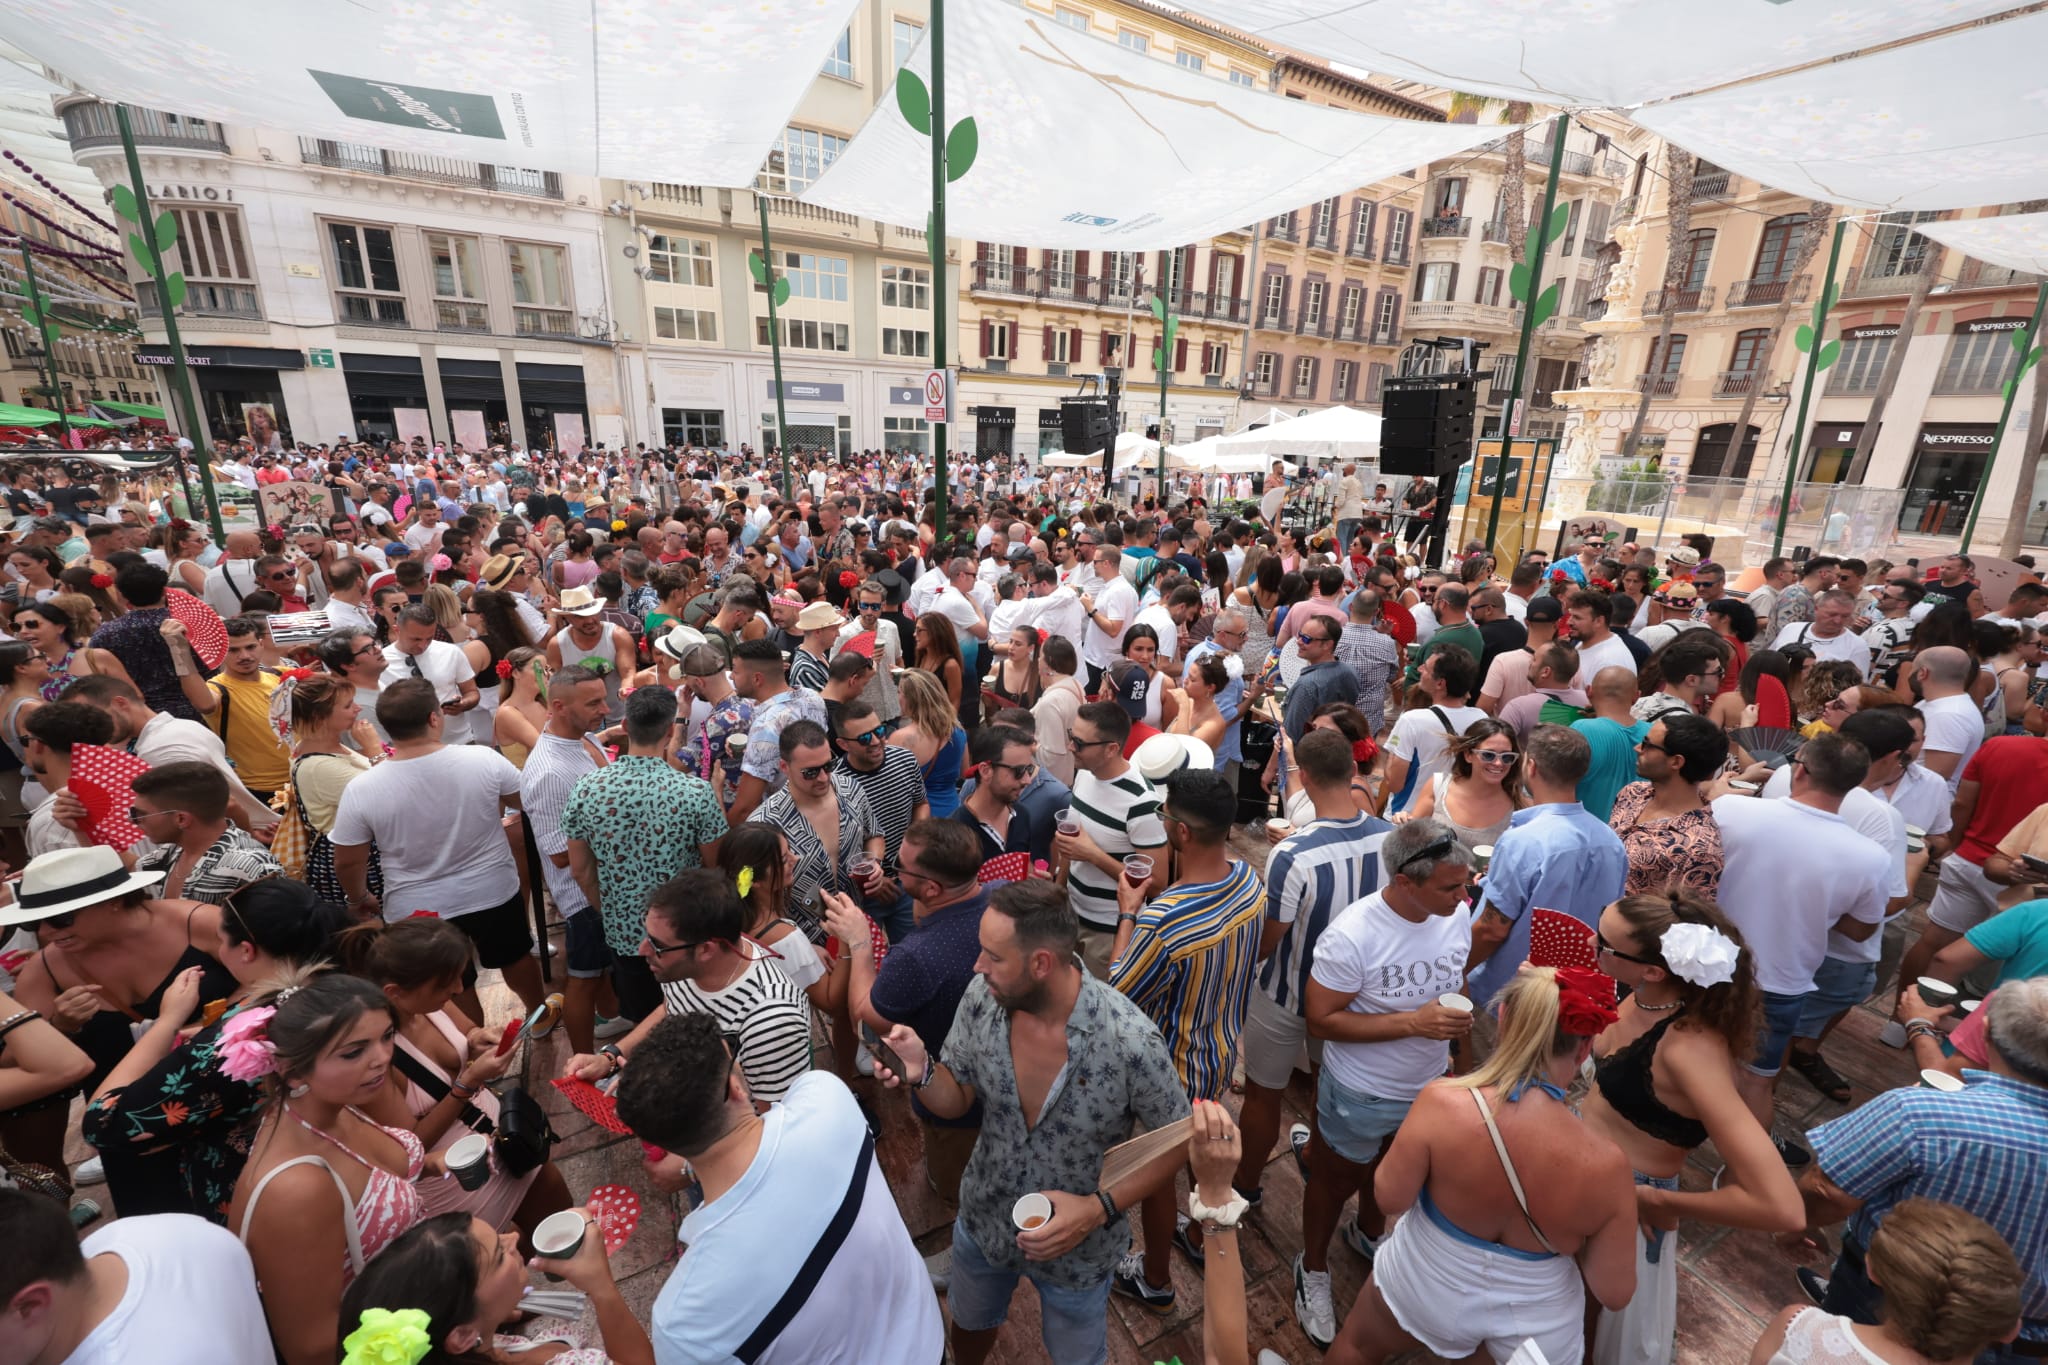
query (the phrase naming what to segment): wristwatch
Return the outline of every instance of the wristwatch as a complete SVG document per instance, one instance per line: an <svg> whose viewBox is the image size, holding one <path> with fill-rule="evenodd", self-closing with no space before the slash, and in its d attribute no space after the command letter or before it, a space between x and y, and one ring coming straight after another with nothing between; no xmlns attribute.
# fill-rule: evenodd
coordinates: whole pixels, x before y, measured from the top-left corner
<svg viewBox="0 0 2048 1365"><path fill-rule="evenodd" d="M626 1062L626 1054L614 1043L606 1043L598 1049L599 1054L611 1058L611 1068L607 1075L615 1075L622 1069Z"/></svg>
<svg viewBox="0 0 2048 1365"><path fill-rule="evenodd" d="M1222 1206L1213 1208L1202 1203L1199 1192L1191 1190L1188 1201L1190 1219L1198 1223L1221 1230L1234 1230L1249 1207L1249 1201L1233 1189L1230 1198Z"/></svg>

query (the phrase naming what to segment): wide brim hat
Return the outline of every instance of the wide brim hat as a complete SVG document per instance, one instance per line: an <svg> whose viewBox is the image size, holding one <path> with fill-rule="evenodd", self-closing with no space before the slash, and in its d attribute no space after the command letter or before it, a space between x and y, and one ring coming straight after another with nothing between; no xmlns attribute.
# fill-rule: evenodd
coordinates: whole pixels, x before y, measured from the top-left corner
<svg viewBox="0 0 2048 1365"><path fill-rule="evenodd" d="M793 628L798 632L805 633L817 630L836 629L846 624L846 619L829 602L817 601L809 604L797 615Z"/></svg>
<svg viewBox="0 0 2048 1365"><path fill-rule="evenodd" d="M676 623L654 640L652 648L675 662L681 663L685 654L691 647L709 643L709 637L699 630L681 623Z"/></svg>
<svg viewBox="0 0 2048 1365"><path fill-rule="evenodd" d="M559 598L558 609L562 614L581 617L595 616L604 610L605 600L599 597L587 586L577 586L565 589Z"/></svg>
<svg viewBox="0 0 2048 1365"><path fill-rule="evenodd" d="M1208 744L1191 735L1164 733L1147 737L1132 755L1132 762L1146 779L1156 782L1177 771L1188 770L1214 771L1215 762L1213 750Z"/></svg>
<svg viewBox="0 0 2048 1365"><path fill-rule="evenodd" d="M481 586L494 590L504 590L523 568L523 559L501 554L492 556L484 562L480 572Z"/></svg>
<svg viewBox="0 0 2048 1365"><path fill-rule="evenodd" d="M1667 561L1689 568L1698 565L1701 557L1698 549L1689 545L1679 545L1665 552L1664 557Z"/></svg>
<svg viewBox="0 0 2048 1365"><path fill-rule="evenodd" d="M900 573L892 569L879 572L871 581L881 586L885 594L885 605L893 607L902 605L909 596L910 586Z"/></svg>
<svg viewBox="0 0 2048 1365"><path fill-rule="evenodd" d="M15 888L15 901L0 908L0 926L31 924L118 898L128 893L158 886L167 874L163 871L128 871L113 848L94 846L53 850L30 860Z"/></svg>

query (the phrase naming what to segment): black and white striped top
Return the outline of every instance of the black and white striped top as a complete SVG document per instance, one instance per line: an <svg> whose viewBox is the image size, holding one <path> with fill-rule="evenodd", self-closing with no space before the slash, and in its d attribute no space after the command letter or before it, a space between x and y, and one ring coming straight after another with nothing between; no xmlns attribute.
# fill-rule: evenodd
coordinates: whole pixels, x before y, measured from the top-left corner
<svg viewBox="0 0 2048 1365"><path fill-rule="evenodd" d="M842 757L838 762L836 771L851 778L864 792L886 844L885 869L894 874L901 842L917 806L928 803L923 771L913 752L900 746L884 745L882 765L873 772L863 772Z"/></svg>
<svg viewBox="0 0 2048 1365"><path fill-rule="evenodd" d="M1122 775L1106 782L1085 771L1076 772L1070 808L1084 831L1104 853L1119 859L1139 849L1158 849L1168 841L1159 813L1164 796L1133 767L1128 767ZM1114 933L1117 923L1116 876L1077 859L1069 869L1070 903L1083 925Z"/></svg>
<svg viewBox="0 0 2048 1365"><path fill-rule="evenodd" d="M796 1079L811 1068L810 1005L801 988L766 958L750 962L745 972L723 990L707 993L685 979L661 984L666 1006L671 1015L692 1012L710 1014L730 1044L736 1040L737 1061L752 1097L759 1102L779 1102Z"/></svg>

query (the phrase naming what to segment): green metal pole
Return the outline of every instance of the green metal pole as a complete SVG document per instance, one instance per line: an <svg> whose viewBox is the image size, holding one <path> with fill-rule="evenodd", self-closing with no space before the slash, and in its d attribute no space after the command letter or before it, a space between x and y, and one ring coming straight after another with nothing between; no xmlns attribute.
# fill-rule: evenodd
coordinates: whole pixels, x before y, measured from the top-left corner
<svg viewBox="0 0 2048 1365"><path fill-rule="evenodd" d="M1157 494L1161 508L1168 505L1166 488L1167 474L1167 456L1165 440L1167 425L1168 392L1172 369L1173 340L1166 322L1174 315L1174 300L1177 283L1175 253L1168 250L1161 297L1164 305L1160 325L1159 355L1156 362L1159 384L1159 414L1158 429L1159 451L1157 459Z"/></svg>
<svg viewBox="0 0 2048 1365"><path fill-rule="evenodd" d="M2045 305L2048 305L2048 279L2038 288L2034 308L2025 329L2015 341L2016 355L2014 377L2007 382L2001 413L1995 429L1991 451L1985 462L1963 531L1960 550L1966 554L1969 549L1978 515L1987 492L1992 471L2006 431L2023 375L2022 367L2041 325Z"/></svg>
<svg viewBox="0 0 2048 1365"><path fill-rule="evenodd" d="M776 300L776 286L779 276L773 258L765 196L756 189L755 196L760 222L764 271L764 286L767 291L777 423L777 443L781 458L782 492L785 499L794 500L789 451L789 440L785 403L780 334Z"/></svg>
<svg viewBox="0 0 2048 1365"><path fill-rule="evenodd" d="M192 442L209 524L217 545L226 539L213 476L206 424L192 388L188 362L168 290L166 269L157 245L153 224L144 220L136 234L148 253L146 262L160 305L171 362L170 368L176 402L181 408L186 434ZM150 199L132 132L127 106L116 103L115 112L135 202L144 219L150 218Z"/></svg>
<svg viewBox="0 0 2048 1365"><path fill-rule="evenodd" d="M69 446L70 429L56 361L57 327L50 317L37 283L27 237L22 236L20 250L24 271L24 290L27 301L37 320L37 331L42 342L46 361L47 380L65 446Z"/></svg>
<svg viewBox="0 0 2048 1365"><path fill-rule="evenodd" d="M1550 244L1549 224L1554 209L1570 116L1561 112L1553 123L1551 155L1541 211L1534 226L1537 234L1536 248L1530 271L1509 398L1502 414L1499 431L1500 443L1495 462L1494 490L1485 539L1490 552L1496 543L1509 458L1513 443L1512 422L1516 403L1522 399L1525 376L1529 371L1535 328L1535 306L1542 293L1541 269ZM1508 188L1519 195L1521 186L1513 186Z"/></svg>
<svg viewBox="0 0 2048 1365"><path fill-rule="evenodd" d="M945 89L944 0L930 0L928 17L931 59L930 80L930 123L932 208L928 243L934 266L934 286L931 291L933 324L932 341L933 369L947 370L948 339L946 259L946 190L948 179L946 152ZM947 531L949 483L947 451L949 424L944 419L932 425L935 489L935 540L943 540Z"/></svg>
<svg viewBox="0 0 2048 1365"><path fill-rule="evenodd" d="M1823 345L1823 334L1831 300L1832 283L1847 224L1846 219L1838 216L1831 244L1827 267L1820 285L1821 308L1814 324L1797 415L1787 453L1787 467L1772 544L1772 557L1780 556L1798 472L1800 453L1803 449L1810 400L1818 370L1818 361ZM1734 438L1739 446L1743 433L1737 433Z"/></svg>

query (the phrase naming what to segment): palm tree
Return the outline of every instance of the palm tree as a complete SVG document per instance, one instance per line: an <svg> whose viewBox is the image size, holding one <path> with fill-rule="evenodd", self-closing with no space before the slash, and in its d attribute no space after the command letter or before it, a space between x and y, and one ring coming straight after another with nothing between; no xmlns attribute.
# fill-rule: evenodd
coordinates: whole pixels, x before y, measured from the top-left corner
<svg viewBox="0 0 2048 1365"><path fill-rule="evenodd" d="M1500 122L1515 125L1502 144L1504 164L1501 186L1501 215L1512 259L1521 259L1526 240L1526 143L1523 127L1533 115L1533 106L1527 101L1502 101L1463 92L1453 92L1447 112L1449 122L1464 121L1463 116L1469 114L1475 123L1480 114L1497 103L1501 105Z"/></svg>
<svg viewBox="0 0 2048 1365"><path fill-rule="evenodd" d="M1859 477L1866 467L1884 412L1902 366L1906 351L1917 329L1917 323L1932 283L1939 275L1945 259L1945 248L1939 243L1923 237L1927 249L1899 325L1897 338L1889 351L1845 477Z"/></svg>
<svg viewBox="0 0 2048 1365"><path fill-rule="evenodd" d="M1634 461L1655 387L1654 376L1662 366L1675 320L1681 288L1691 264L1685 250L1689 237L1694 185L1695 159L1676 144L1665 143L1667 182L1667 256L1661 293L1662 321L1658 338L1646 364L1636 415L1622 450L1623 460Z"/></svg>
<svg viewBox="0 0 2048 1365"><path fill-rule="evenodd" d="M1738 462L1748 439L1749 424L1769 373L1771 354L1788 318L1798 291L1795 287L1798 277L1809 270L1821 244L1831 230L1834 205L1822 200L1814 200L1809 203L1804 232L1785 276L1781 299L1769 322L1757 359L1755 376L1747 386L1744 402L1730 436L1731 464ZM1788 459L1796 459L1799 436L1796 432ZM1816 349L1824 343L1817 334L1812 344ZM1830 282L1821 280L1818 287L1824 292Z"/></svg>

